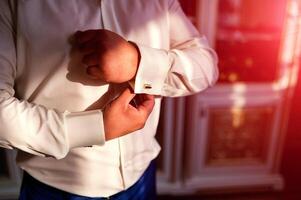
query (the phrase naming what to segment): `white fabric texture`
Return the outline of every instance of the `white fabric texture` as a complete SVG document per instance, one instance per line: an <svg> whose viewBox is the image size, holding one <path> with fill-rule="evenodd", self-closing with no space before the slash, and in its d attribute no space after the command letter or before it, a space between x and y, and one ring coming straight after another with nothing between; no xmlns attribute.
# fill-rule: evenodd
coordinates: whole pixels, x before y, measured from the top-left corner
<svg viewBox="0 0 301 200"><path fill-rule="evenodd" d="M20 167L37 179L47 184L72 193L92 197L106 197L126 189L135 183L143 173L150 161L158 155L160 148L154 137L159 119L161 96L182 96L199 92L214 84L218 75L216 54L208 45L205 38L201 36L185 16L177 0L109 0L95 1L79 0L75 1L57 0L24 0L20 1L0 0L0 147L19 149L17 160ZM104 106L121 92L124 85L100 84L88 78L78 52L72 48L72 36L77 30L102 29L110 30L137 44L141 57L137 74L132 86L136 93L145 93L158 95L154 109L143 129L113 140L105 141L101 110L84 111L100 97Z"/></svg>

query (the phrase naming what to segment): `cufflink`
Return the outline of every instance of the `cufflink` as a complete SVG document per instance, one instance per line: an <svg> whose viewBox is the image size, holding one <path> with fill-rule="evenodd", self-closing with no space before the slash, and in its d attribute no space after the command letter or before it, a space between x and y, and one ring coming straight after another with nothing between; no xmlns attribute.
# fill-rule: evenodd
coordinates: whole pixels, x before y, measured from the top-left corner
<svg viewBox="0 0 301 200"><path fill-rule="evenodd" d="M152 89L152 88L151 84L144 84L143 88L144 86L144 89Z"/></svg>

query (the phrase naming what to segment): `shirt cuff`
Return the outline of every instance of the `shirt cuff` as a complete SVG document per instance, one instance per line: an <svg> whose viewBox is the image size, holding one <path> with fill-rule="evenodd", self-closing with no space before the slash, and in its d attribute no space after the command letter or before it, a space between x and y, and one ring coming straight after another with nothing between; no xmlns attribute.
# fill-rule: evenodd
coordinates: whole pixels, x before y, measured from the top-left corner
<svg viewBox="0 0 301 200"><path fill-rule="evenodd" d="M168 55L168 52L166 51L149 47L136 43L141 55L139 66L137 72L134 82L133 81L129 82L134 89L134 93L143 93L155 95L160 95L166 78L170 67Z"/></svg>
<svg viewBox="0 0 301 200"><path fill-rule="evenodd" d="M65 119L67 132L67 136L69 140L69 147L70 149L78 147L85 147L95 145L104 145L105 141L105 136L103 120L103 115L101 110L92 110L94 111L77 112L73 113L69 113L65 115Z"/></svg>

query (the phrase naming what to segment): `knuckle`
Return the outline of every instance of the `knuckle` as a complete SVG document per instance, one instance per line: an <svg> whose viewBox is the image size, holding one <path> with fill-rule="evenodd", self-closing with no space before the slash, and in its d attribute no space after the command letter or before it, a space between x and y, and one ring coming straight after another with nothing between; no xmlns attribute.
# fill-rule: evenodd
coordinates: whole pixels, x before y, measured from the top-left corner
<svg viewBox="0 0 301 200"><path fill-rule="evenodd" d="M143 129L145 126L145 122L143 122L138 125L138 129Z"/></svg>
<svg viewBox="0 0 301 200"><path fill-rule="evenodd" d="M138 125L139 129L141 129L145 127L146 122L147 118L145 117L140 117L138 121Z"/></svg>
<svg viewBox="0 0 301 200"><path fill-rule="evenodd" d="M102 71L103 75L104 81L109 82L113 80L113 76L111 71L110 68L111 67L104 66Z"/></svg>
<svg viewBox="0 0 301 200"><path fill-rule="evenodd" d="M150 106L147 110L147 116L150 115L153 110L154 106L154 104Z"/></svg>
<svg viewBox="0 0 301 200"><path fill-rule="evenodd" d="M111 76L108 74L103 72L103 80L106 82L111 82L112 80Z"/></svg>

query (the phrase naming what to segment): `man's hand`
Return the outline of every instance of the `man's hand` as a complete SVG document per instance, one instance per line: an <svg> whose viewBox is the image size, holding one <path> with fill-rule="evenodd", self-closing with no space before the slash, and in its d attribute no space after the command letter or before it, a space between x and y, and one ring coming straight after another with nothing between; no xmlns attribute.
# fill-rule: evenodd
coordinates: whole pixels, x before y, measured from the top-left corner
<svg viewBox="0 0 301 200"><path fill-rule="evenodd" d="M117 99L112 102L105 108L104 113L104 121L106 140L110 140L143 128L154 106L155 101L154 100L154 96L145 94L135 94L131 93L130 89L127 87ZM136 106L131 105L131 101L135 98Z"/></svg>
<svg viewBox="0 0 301 200"><path fill-rule="evenodd" d="M129 88L126 88L121 94L118 98L114 100L104 108L103 115L104 128L105 132L106 141L119 137L140 129L143 128L150 114L153 109L155 103L153 95L141 94L133 94ZM98 105L98 102L96 102L86 110L100 109L102 104Z"/></svg>
<svg viewBox="0 0 301 200"><path fill-rule="evenodd" d="M134 78L139 64L139 58L140 56L138 48L133 44L127 41L119 35L115 33L108 30L101 29L97 30L88 30L83 32L79 31L75 34L76 41L79 47L80 52L84 55L82 61L87 67L86 72L91 78L95 79L99 79L109 83L121 83L126 82Z"/></svg>

